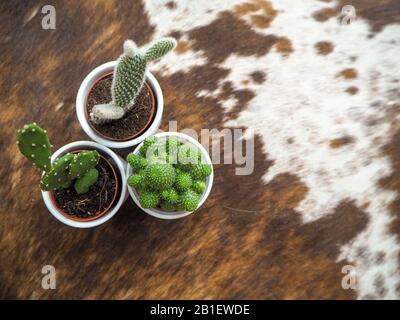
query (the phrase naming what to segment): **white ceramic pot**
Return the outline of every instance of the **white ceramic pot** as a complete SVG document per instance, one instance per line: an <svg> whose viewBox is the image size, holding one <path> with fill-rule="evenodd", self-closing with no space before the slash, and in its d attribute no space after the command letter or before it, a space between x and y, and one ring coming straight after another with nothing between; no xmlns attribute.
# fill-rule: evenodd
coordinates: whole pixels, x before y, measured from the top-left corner
<svg viewBox="0 0 400 320"><path fill-rule="evenodd" d="M117 61L112 61L103 64L91 71L85 78L81 84L76 97L76 108L77 116L81 126L88 136L95 141L111 148L127 148L139 144L147 137L154 134L158 129L161 122L163 111L163 97L161 89L157 80L148 70L146 73L146 81L150 86L154 94L155 100L155 114L153 120L147 129L138 136L130 140L124 141L117 141L109 140L99 134L90 126L86 117L85 109L86 107L86 99L94 83L103 76L112 72L117 64Z"/></svg>
<svg viewBox="0 0 400 320"><path fill-rule="evenodd" d="M129 193L136 204L144 211L150 215L158 218L165 219L176 219L184 217L192 213L193 212L183 211L173 212L165 211L153 208L152 209L148 209L141 207L139 200L139 196L135 189L131 186L127 185ZM198 141L191 137L185 134L177 132L164 132L153 135L158 138L174 136L178 138L181 141L190 143L197 147L202 153L207 164L213 165L209 156L209 155L205 149ZM208 197L211 191L213 183L214 172L212 167L212 172L210 176L206 179L206 187L198 205L197 210L202 206ZM127 171L126 178L133 174L132 166L127 165ZM139 150L143 143L136 147L133 153L138 154Z"/></svg>
<svg viewBox="0 0 400 320"><path fill-rule="evenodd" d="M72 227L81 228L88 228L97 226L104 223L113 217L117 212L126 199L126 178L125 174L127 163L123 160L110 149L97 143L90 141L75 141L77 142L70 143L57 150L51 157L51 162L54 162L58 158L68 152L71 152L75 150L97 150L100 154L107 155L111 158L114 163L115 172L120 176L121 180L120 193L109 210L98 218L90 221L76 221L68 218L60 213L57 208L53 203L50 196L50 192L42 191L42 197L48 209L54 217L63 223Z"/></svg>

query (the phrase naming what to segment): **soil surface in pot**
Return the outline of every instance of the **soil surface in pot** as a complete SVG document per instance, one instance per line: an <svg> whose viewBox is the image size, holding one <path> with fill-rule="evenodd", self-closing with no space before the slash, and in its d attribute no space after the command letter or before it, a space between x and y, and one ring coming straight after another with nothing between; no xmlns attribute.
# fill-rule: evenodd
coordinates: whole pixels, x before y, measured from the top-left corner
<svg viewBox="0 0 400 320"><path fill-rule="evenodd" d="M106 123L98 124L93 123L89 116L88 120L93 127L103 135L112 139L119 140L129 139L144 128L151 121L149 121L152 114L152 96L151 89L145 84L137 97L133 106L125 115L123 118ZM112 100L111 89L113 76L112 74L102 79L95 84L89 94L87 101L87 109L89 114L95 105L108 103Z"/></svg>
<svg viewBox="0 0 400 320"><path fill-rule="evenodd" d="M109 163L101 157L96 167L99 172L99 176L97 182L92 185L87 193L83 194L78 194L75 190L73 184L68 188L62 189L58 189L53 192L54 198L58 206L65 214L84 219L94 217L102 213L110 205L113 200L116 189L116 178Z"/></svg>

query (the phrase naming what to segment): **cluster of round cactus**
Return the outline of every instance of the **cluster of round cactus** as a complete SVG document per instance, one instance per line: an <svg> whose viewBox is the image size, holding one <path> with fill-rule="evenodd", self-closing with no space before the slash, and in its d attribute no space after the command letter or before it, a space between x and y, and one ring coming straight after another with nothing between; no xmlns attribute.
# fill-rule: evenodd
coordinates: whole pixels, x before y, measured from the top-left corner
<svg viewBox="0 0 400 320"><path fill-rule="evenodd" d="M212 173L212 168L210 164L205 164L200 150L192 144L180 142L176 137L172 137L162 140L153 136L145 139L141 147L138 154L129 153L127 160L135 173L128 178L128 185L135 188L139 195L139 199L140 203L143 208L160 208L166 211L194 211L197 207L206 186L206 178Z"/></svg>

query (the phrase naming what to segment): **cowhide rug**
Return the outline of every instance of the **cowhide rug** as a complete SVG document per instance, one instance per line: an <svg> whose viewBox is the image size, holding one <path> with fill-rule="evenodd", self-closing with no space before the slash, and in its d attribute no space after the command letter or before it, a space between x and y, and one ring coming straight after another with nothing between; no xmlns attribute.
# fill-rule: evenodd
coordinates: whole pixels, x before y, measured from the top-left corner
<svg viewBox="0 0 400 320"><path fill-rule="evenodd" d="M53 2L57 13L57 30L41 30L41 3L32 1L1 2L1 109L0 226L0 298L161 298L208 298L305 299L318 298L353 299L396 299L400 298L400 27L400 4L398 0L362 0L334 1L324 0L124 1ZM14 143L16 130L26 122L35 121L47 128L56 148L72 140L86 139L75 116L74 99L82 78L94 67L119 56L124 38L132 38L141 46L168 34L179 40L177 50L150 67L163 88L165 107L162 129L168 129L168 120L176 120L178 128L209 129L253 128L255 134L254 171L251 175L235 175L236 164L216 164L213 192L204 207L193 216L177 221L161 221L147 216L130 202L108 224L93 230L73 230L55 221L45 209L37 186L39 174L19 154ZM45 291L40 286L42 265L54 265L57 271L57 289ZM346 4L354 7L357 19L347 24L342 9ZM352 276L356 281L354 288L344 286Z"/></svg>

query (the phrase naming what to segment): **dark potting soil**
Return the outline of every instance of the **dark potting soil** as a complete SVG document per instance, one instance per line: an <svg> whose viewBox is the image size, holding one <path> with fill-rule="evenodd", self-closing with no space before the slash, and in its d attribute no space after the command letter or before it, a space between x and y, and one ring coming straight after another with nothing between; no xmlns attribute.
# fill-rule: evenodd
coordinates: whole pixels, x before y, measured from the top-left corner
<svg viewBox="0 0 400 320"><path fill-rule="evenodd" d="M58 189L53 192L55 200L59 208L66 214L79 218L88 218L93 217L99 214L110 205L113 199L116 188L116 180L111 167L101 156L96 168L99 172L99 176L97 182L92 185L87 193L83 194L79 194L74 190L74 181L69 188L62 189Z"/></svg>
<svg viewBox="0 0 400 320"><path fill-rule="evenodd" d="M99 124L93 123L90 118L88 120L94 128L104 135L112 139L116 139L120 140L127 139L144 128L151 115L152 101L150 90L148 86L144 85L138 96L136 98L133 107L127 112L123 118L105 123ZM111 90L113 75L109 75L96 83L89 94L87 102L88 115L96 104L105 104L111 102L112 98L111 94Z"/></svg>

